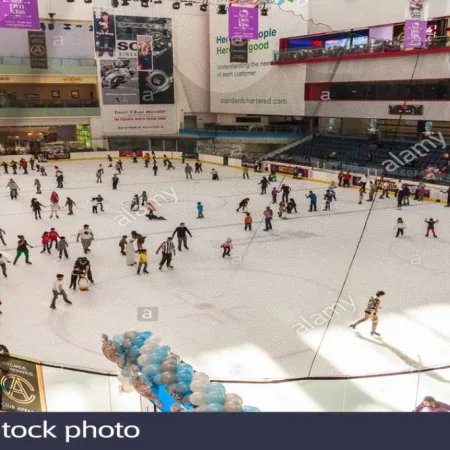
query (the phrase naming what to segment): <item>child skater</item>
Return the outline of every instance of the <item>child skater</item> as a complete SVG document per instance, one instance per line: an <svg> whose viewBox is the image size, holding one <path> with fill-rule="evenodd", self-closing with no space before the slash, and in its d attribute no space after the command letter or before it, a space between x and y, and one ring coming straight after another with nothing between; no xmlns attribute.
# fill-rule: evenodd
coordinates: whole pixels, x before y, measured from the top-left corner
<svg viewBox="0 0 450 450"><path fill-rule="evenodd" d="M429 232L431 231L435 239L436 237L437 239L436 233L435 235L434 225L439 222L439 220L435 220L432 218L428 219L430 220L425 219L425 223L429 224L428 225L427 228L426 237L429 237Z"/></svg>
<svg viewBox="0 0 450 450"><path fill-rule="evenodd" d="M331 210L331 202L333 198L333 197L329 190L328 189L324 195L324 199L325 203L324 207L324 211L328 211Z"/></svg>
<svg viewBox="0 0 450 450"><path fill-rule="evenodd" d="M250 213L248 211L244 220L245 227L244 230L246 231L247 229L251 231L252 231L252 221L253 221Z"/></svg>
<svg viewBox="0 0 450 450"><path fill-rule="evenodd" d="M85 291L89 290L87 278L86 280L86 275L84 272L80 274L78 283L80 291Z"/></svg>
<svg viewBox="0 0 450 450"><path fill-rule="evenodd" d="M139 197L136 193L133 198L131 204L130 210L133 211L136 206L138 210L140 205Z"/></svg>
<svg viewBox="0 0 450 450"><path fill-rule="evenodd" d="M359 190L359 203L357 203L361 205L364 197L365 192L364 187L361 187Z"/></svg>
<svg viewBox="0 0 450 450"><path fill-rule="evenodd" d="M204 208L201 202L197 202L197 208L198 214L197 218L204 218L203 214L203 210Z"/></svg>
<svg viewBox="0 0 450 450"><path fill-rule="evenodd" d="M78 280L82 272L78 266L76 265L75 264L71 273L71 282L69 288L69 289L74 288L72 289L76 290L76 286L78 282Z"/></svg>
<svg viewBox="0 0 450 450"><path fill-rule="evenodd" d="M404 234L404 230L406 227L406 226L402 218L400 217L399 217L395 226L394 229L397 229L396 237L403 236Z"/></svg>
<svg viewBox="0 0 450 450"><path fill-rule="evenodd" d="M231 256L230 253L231 249L233 248L232 244L232 240L229 236L226 241L221 245L221 248L223 248L223 253L222 257L224 258L226 256Z"/></svg>

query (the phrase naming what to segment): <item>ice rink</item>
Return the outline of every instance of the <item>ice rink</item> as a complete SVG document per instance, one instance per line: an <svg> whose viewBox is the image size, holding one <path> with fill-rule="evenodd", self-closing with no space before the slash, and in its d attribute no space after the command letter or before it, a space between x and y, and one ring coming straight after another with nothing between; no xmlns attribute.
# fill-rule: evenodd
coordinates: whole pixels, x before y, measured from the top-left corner
<svg viewBox="0 0 450 450"><path fill-rule="evenodd" d="M64 171L65 187L57 190L52 162L46 163L48 177L33 174L13 176L21 189L18 201L9 200L8 175L1 174L2 213L0 227L6 231L5 255L13 260L18 234L23 234L32 246L29 267L22 258L16 265L8 264L8 278L0 279L0 297L3 303L0 319L0 341L8 346L11 353L61 363L111 370L115 368L101 353L100 333L112 335L132 329L151 330L185 360L214 379L242 381L279 380L289 378L351 376L404 371L450 363L450 279L449 275L450 209L440 204L411 201L411 205L398 212L395 199L379 199L358 205L358 190L339 188L331 212L320 211L308 213L305 193L312 189L321 198L327 186L316 182L286 179L299 210L286 220L275 218L272 231L264 232L262 212L272 202L269 194L260 196L258 183L262 175L250 172L250 180L243 180L240 169L217 167L221 181L211 181L211 165L203 164L203 173L187 181L180 161L174 161L176 170L167 171L159 160L160 173L154 178L152 170L126 160L117 192L111 189L112 170L105 161L56 163ZM49 309L55 275L64 272L67 293L73 264L82 253L81 244L75 242L78 231L86 222L96 235L89 254L95 283L88 292L70 291L71 307L59 300L56 311ZM146 236L150 275L136 275L136 267L128 267L117 246L121 236L134 230ZM159 256L154 255L159 245L182 221L193 234L188 251L177 253L173 261L175 269L158 271ZM51 191L58 190L61 206L69 195L77 204L72 217L63 209L59 219L50 219L49 207L44 209L43 220L36 221L29 205L32 196L48 207ZM353 331L348 326L363 315L368 299L378 290L386 291L379 317L380 338L372 338L368 321ZM70 260L61 262L56 255L41 254L41 234L53 227L68 239ZM132 196L144 190L159 203L156 214L164 216L167 221L152 221L129 211ZM273 410L297 410L294 383L280 387L273 399ZM240 199L250 197L249 209L254 219L252 232L244 231L244 214L235 212ZM158 320L151 322L137 321L138 307L158 308ZM248 403L262 407L250 393L261 386L232 386L233 391L248 397ZM425 218L439 219L436 229L439 239L425 238ZM92 215L90 201L98 193L104 197L105 212ZM230 236L233 240L232 258L222 259L220 246ZM403 218L407 226L404 238L395 238L394 227L398 216ZM101 162L106 169L102 184L96 184L95 172ZM32 185L36 177L42 181L42 195L36 195ZM205 219L197 219L196 202L203 202ZM392 391L405 384L393 376ZM450 376L439 380L446 391ZM317 395L326 397L326 391L317 388ZM414 391L415 376L410 379Z"/></svg>

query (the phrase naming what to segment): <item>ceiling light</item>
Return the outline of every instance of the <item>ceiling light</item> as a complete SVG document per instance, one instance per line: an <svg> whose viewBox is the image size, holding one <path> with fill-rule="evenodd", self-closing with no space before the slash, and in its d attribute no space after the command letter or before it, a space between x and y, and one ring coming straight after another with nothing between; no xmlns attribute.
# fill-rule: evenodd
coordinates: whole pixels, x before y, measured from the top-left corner
<svg viewBox="0 0 450 450"><path fill-rule="evenodd" d="M172 8L176 10L180 9L180 2L176 1L178 2L174 2L172 5Z"/></svg>
<svg viewBox="0 0 450 450"><path fill-rule="evenodd" d="M204 12L208 11L207 10L207 6L209 5L205 4L203 4L200 6L200 10Z"/></svg>
<svg viewBox="0 0 450 450"><path fill-rule="evenodd" d="M64 24L64 30L71 30L71 24Z"/></svg>
<svg viewBox="0 0 450 450"><path fill-rule="evenodd" d="M129 0L122 0L122 6L129 6Z"/></svg>
<svg viewBox="0 0 450 450"><path fill-rule="evenodd" d="M227 5L220 4L222 5L218 5L217 12L219 14L225 14L227 13L226 6Z"/></svg>
<svg viewBox="0 0 450 450"><path fill-rule="evenodd" d="M141 0L141 7L149 7L149 0Z"/></svg>
<svg viewBox="0 0 450 450"><path fill-rule="evenodd" d="M40 23L40 27L42 31L45 31L46 30L46 26L45 23Z"/></svg>
<svg viewBox="0 0 450 450"><path fill-rule="evenodd" d="M113 6L115 8L119 6L119 0L112 0L111 2L112 8Z"/></svg>

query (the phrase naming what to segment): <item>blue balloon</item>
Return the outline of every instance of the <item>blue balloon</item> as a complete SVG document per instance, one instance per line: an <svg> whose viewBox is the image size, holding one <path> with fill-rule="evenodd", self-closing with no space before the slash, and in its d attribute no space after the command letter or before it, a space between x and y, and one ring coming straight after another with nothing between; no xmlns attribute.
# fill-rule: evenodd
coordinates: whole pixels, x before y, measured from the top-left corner
<svg viewBox="0 0 450 450"><path fill-rule="evenodd" d="M130 349L129 354L129 356L135 358L139 355L140 348L136 346L134 346Z"/></svg>
<svg viewBox="0 0 450 450"><path fill-rule="evenodd" d="M138 335L139 338L144 339L144 341L148 339L153 336L152 332L148 331L143 331L145 332L140 332Z"/></svg>
<svg viewBox="0 0 450 450"><path fill-rule="evenodd" d="M145 339L138 336L131 341L133 346L137 346L139 348L144 344L145 340Z"/></svg>
<svg viewBox="0 0 450 450"><path fill-rule="evenodd" d="M211 391L206 394L206 403L209 404L223 404L225 400L225 394L221 392L217 391Z"/></svg>
<svg viewBox="0 0 450 450"><path fill-rule="evenodd" d="M243 406L243 412L261 412L258 408L251 406Z"/></svg>
<svg viewBox="0 0 450 450"><path fill-rule="evenodd" d="M153 378L153 382L158 385L160 385L164 384L161 379L161 375L157 375Z"/></svg>
<svg viewBox="0 0 450 450"><path fill-rule="evenodd" d="M177 370L176 377L177 382L186 382L190 383L192 380L192 373L191 373L187 371L179 372Z"/></svg>
<svg viewBox="0 0 450 450"><path fill-rule="evenodd" d="M121 333L120 335L115 335L112 340L115 344L120 345L122 345L123 339L124 341L124 337Z"/></svg>
<svg viewBox="0 0 450 450"><path fill-rule="evenodd" d="M206 411L209 412L223 412L224 410L224 406L220 404L215 403L211 403L206 406Z"/></svg>
<svg viewBox="0 0 450 450"><path fill-rule="evenodd" d="M158 364L151 364L147 366L146 366L142 369L142 373L147 376L151 376L150 377L157 375L161 373L160 365Z"/></svg>
<svg viewBox="0 0 450 450"><path fill-rule="evenodd" d="M185 372L183 371L190 372L192 375L193 373L193 368L191 365L184 363L180 363L177 367L177 373L180 372Z"/></svg>
<svg viewBox="0 0 450 450"><path fill-rule="evenodd" d="M148 363L151 364L161 364L164 359L164 356L156 354L152 354L148 355Z"/></svg>
<svg viewBox="0 0 450 450"><path fill-rule="evenodd" d="M220 392L224 394L226 393L226 389L225 388L221 383L213 382L205 386L204 391L205 393L214 392Z"/></svg>
<svg viewBox="0 0 450 450"><path fill-rule="evenodd" d="M124 377L129 377L130 375L130 374L128 369L124 369L121 371L121 375Z"/></svg>
<svg viewBox="0 0 450 450"><path fill-rule="evenodd" d="M164 358L168 356L171 352L171 351L170 347L166 346L159 346L161 347L157 347L153 353L155 353L159 355L163 355Z"/></svg>
<svg viewBox="0 0 450 450"><path fill-rule="evenodd" d="M190 387L189 383L183 382L181 382L176 384L174 389L175 391L176 392L182 394L186 394L190 391Z"/></svg>

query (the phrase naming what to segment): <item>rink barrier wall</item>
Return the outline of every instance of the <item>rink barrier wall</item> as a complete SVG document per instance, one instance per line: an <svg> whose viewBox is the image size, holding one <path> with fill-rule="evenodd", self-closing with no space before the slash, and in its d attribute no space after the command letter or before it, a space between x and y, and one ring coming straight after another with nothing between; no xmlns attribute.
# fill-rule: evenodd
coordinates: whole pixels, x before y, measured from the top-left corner
<svg viewBox="0 0 450 450"><path fill-rule="evenodd" d="M316 170L308 166L299 165L269 161L264 161L264 171L269 172L272 164L278 167L282 167L288 170L294 167L298 167L304 170L308 170L309 177L303 179L314 182L326 184L338 181L337 175L339 171L328 171ZM56 165L60 162L98 160L107 163L107 154L111 155L112 158L119 158L119 151L99 152L70 152L71 159L50 160L45 164L52 164ZM224 156L204 154L199 154L200 161L211 164L240 169L242 168L242 160L235 158L227 158L228 164L224 165ZM423 200L446 204L446 195L441 192L444 186L435 187L431 186L426 186L430 191L430 197ZM177 159L181 160L182 152L155 151L156 159L162 159L164 154L170 159ZM0 158L1 161L9 162L13 159L17 161L21 158L29 159L32 155L6 155ZM278 170L278 176L283 176L286 178L293 178L292 173L280 173ZM406 180L407 184L413 187L418 185L418 182ZM383 178L383 180L393 183L398 179L395 178ZM356 189L360 189L358 185L352 185L351 188ZM132 157L122 157L123 161ZM186 158L186 162L192 159Z"/></svg>

